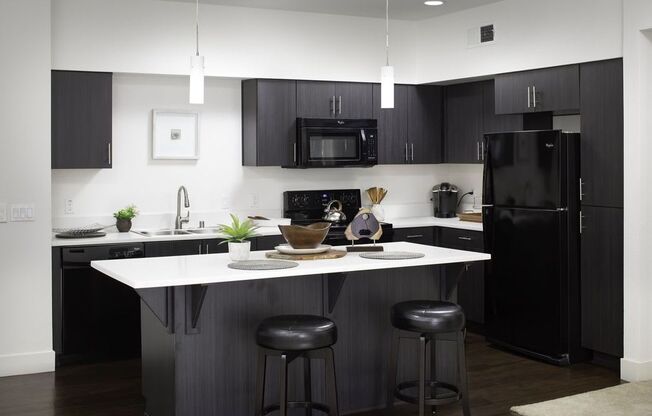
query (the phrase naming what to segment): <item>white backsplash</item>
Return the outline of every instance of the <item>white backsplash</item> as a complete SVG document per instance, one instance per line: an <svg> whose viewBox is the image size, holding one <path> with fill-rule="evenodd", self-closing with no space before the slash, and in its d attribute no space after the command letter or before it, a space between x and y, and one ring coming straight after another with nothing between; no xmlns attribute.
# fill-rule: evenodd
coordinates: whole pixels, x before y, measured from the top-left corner
<svg viewBox="0 0 652 416"><path fill-rule="evenodd" d="M482 184L482 165L393 165L368 168L320 169L298 170L273 167L241 167L241 121L240 80L206 78L205 106L187 105L187 77L115 74L113 85L113 168L101 170L54 170L52 177L53 227L66 227L94 223L113 224L112 212L132 203L139 207L141 214L134 222L134 228L160 228L173 226L176 207L176 191L182 184L188 188L191 205L191 227L203 219L207 226L226 221L229 213L278 217L282 216L282 194L285 190L358 188L363 191L363 204L370 204L363 190L375 185L390 190L383 203L387 219L395 218L432 215L431 188L442 181L457 184L463 192L473 189L479 192ZM156 161L151 159L151 109L192 109L201 113L200 140L201 155L198 161ZM73 214L64 214L65 202L72 199ZM472 206L473 198L464 199L463 209Z"/></svg>

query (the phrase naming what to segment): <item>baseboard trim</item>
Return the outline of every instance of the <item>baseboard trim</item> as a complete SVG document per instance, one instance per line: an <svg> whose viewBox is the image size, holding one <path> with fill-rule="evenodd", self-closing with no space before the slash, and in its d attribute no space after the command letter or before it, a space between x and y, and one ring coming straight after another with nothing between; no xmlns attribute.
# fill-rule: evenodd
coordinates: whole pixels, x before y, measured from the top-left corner
<svg viewBox="0 0 652 416"><path fill-rule="evenodd" d="M652 361L639 362L622 358L620 362L621 375L621 379L632 382L641 381L652 380Z"/></svg>
<svg viewBox="0 0 652 416"><path fill-rule="evenodd" d="M52 372L55 368L55 351L43 351L37 352L1 355L0 356L0 377L19 375L48 372Z"/></svg>

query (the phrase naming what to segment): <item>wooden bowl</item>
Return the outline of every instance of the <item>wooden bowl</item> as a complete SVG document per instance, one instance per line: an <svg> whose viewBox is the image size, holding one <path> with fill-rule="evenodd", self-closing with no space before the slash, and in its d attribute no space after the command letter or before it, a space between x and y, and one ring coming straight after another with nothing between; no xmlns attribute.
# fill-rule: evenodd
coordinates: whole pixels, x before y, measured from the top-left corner
<svg viewBox="0 0 652 416"><path fill-rule="evenodd" d="M284 238L290 246L296 249L309 249L318 247L325 239L332 224L324 221L306 226L296 225L280 225L278 226Z"/></svg>

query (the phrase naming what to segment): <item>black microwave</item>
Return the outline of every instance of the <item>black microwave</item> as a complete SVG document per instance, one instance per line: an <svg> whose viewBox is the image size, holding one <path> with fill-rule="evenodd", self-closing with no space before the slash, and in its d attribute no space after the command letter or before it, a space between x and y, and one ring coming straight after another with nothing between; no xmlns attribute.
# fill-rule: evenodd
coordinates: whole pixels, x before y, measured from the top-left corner
<svg viewBox="0 0 652 416"><path fill-rule="evenodd" d="M294 155L295 167L302 168L337 167L370 167L376 165L378 156L377 127L377 119L319 119L297 118L297 137L294 149Z"/></svg>

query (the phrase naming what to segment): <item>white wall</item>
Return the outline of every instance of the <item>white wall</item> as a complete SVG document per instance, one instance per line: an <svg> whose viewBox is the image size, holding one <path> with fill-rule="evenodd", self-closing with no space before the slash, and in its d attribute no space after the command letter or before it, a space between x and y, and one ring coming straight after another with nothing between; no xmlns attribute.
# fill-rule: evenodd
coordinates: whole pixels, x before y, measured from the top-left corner
<svg viewBox="0 0 652 416"><path fill-rule="evenodd" d="M499 2L419 22L417 26L418 53L417 58L417 81L421 83L480 76L542 67L613 58L622 56L622 0L506 0ZM467 48L467 29L491 23L495 24L496 40L494 44L471 48Z"/></svg>
<svg viewBox="0 0 652 416"><path fill-rule="evenodd" d="M52 350L51 324L50 205L50 0L3 0L0 4L0 54L3 58L0 73L0 111L3 131L0 149L0 201L10 203L35 203L37 220L29 223L0 223L0 335L0 376L26 372L51 371L54 367L54 354Z"/></svg>
<svg viewBox="0 0 652 416"><path fill-rule="evenodd" d="M190 191L192 219L195 223L200 220L217 221L230 211L246 214L260 214L279 217L282 213L282 192L286 190L313 189L386 187L390 191L384 203L388 216L431 215L430 190L437 183L450 180L466 189L481 187L481 166L439 166L425 165L403 166L377 166L373 168L294 170L278 168L241 167L241 103L240 80L210 78L206 85L206 105L197 107L187 104L187 78L179 76L114 74L113 99L113 170L53 170L52 208L56 226L98 220L111 223L110 214L122 206L133 202L140 207L145 216L136 220L135 227L165 226L172 224L172 215L162 216L156 214L173 213L176 205L176 191L179 185L185 184ZM197 161L151 161L151 110L155 109L198 109L201 113L200 148L202 157ZM75 216L64 216L65 199L73 199ZM254 195L258 201L255 207L250 206Z"/></svg>
<svg viewBox="0 0 652 416"><path fill-rule="evenodd" d="M200 4L200 52L206 56L206 74L214 76L245 78L267 77L271 78L379 81L380 66L385 62L384 35L385 25L382 19L325 15ZM76 69L131 73L188 74L190 56L194 54L194 28L195 8L193 2L182 2L151 0L57 0L53 5L52 21L53 29L53 68L58 69ZM416 55L412 23L403 21L391 21L392 60L396 67L397 79L402 82L413 82L416 74Z"/></svg>
<svg viewBox="0 0 652 416"><path fill-rule="evenodd" d="M652 195L649 191L652 180L652 168L648 156L652 150L652 121L650 117L652 113L652 3L648 0L624 0L624 80L625 126L625 198L624 203L625 233L624 332L624 357L621 361L621 375L623 379L631 381L652 379L652 295L652 261L649 250L652 246L652 225L649 220L648 208L652 202Z"/></svg>

